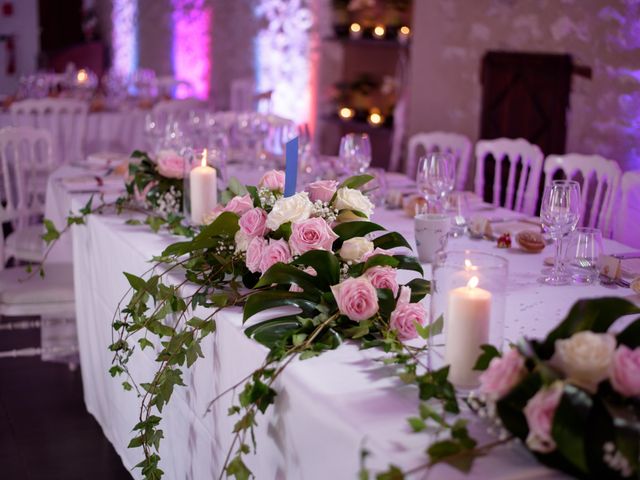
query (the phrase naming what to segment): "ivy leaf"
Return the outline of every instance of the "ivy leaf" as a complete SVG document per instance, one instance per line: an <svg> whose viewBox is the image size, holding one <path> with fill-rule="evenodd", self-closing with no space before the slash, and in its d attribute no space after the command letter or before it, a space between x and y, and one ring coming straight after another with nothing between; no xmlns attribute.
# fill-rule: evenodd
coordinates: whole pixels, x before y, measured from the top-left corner
<svg viewBox="0 0 640 480"><path fill-rule="evenodd" d="M424 339L429 339L431 335L435 336L440 334L443 330L443 317L441 314L433 323L422 326L416 322L416 330L420 336Z"/></svg>
<svg viewBox="0 0 640 480"><path fill-rule="evenodd" d="M431 444L427 450L427 452L432 462L439 462L449 456L457 454L462 450L462 446L457 442L453 440L447 439Z"/></svg>
<svg viewBox="0 0 640 480"><path fill-rule="evenodd" d="M92 213L92 208L93 196L92 194L84 207L79 210L80 213L85 216L88 215Z"/></svg>
<svg viewBox="0 0 640 480"><path fill-rule="evenodd" d="M138 342L140 344L141 350L143 350L147 347L151 347L153 350L154 346L153 343L146 338L143 337L139 339Z"/></svg>
<svg viewBox="0 0 640 480"><path fill-rule="evenodd" d="M355 189L361 186L366 184L374 178L371 174L362 174L358 175L352 176L346 179L340 184L338 188L346 188Z"/></svg>
<svg viewBox="0 0 640 480"><path fill-rule="evenodd" d="M480 347L482 351L481 355L478 358L473 368L473 370L483 371L487 369L492 359L497 357L501 357L501 354L495 346L489 344L485 344Z"/></svg>
<svg viewBox="0 0 640 480"><path fill-rule="evenodd" d="M425 429L426 429L426 424L423 419L416 417L411 417L407 419L407 420L413 431L414 432L419 432Z"/></svg>
<svg viewBox="0 0 640 480"><path fill-rule="evenodd" d="M55 226L52 221L48 219L44 219L43 222L46 230L44 234L40 237L45 241L47 245L56 240L60 238L60 233Z"/></svg>
<svg viewBox="0 0 640 480"><path fill-rule="evenodd" d="M380 473L376 476L376 480L404 480L405 476L401 469L394 465L390 465L389 469L385 472Z"/></svg>
<svg viewBox="0 0 640 480"><path fill-rule="evenodd" d="M246 466L242 460L240 455L238 455L232 459L227 466L226 469L227 476L233 476L237 480L250 480L251 472Z"/></svg>

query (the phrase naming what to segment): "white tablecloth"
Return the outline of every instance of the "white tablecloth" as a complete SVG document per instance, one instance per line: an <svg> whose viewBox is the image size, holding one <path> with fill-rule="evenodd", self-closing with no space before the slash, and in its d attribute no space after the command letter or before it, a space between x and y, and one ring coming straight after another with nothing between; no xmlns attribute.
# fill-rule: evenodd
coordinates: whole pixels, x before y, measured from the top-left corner
<svg viewBox="0 0 640 480"><path fill-rule="evenodd" d="M278 394L275 405L257 419L257 455L251 456L247 463L259 479L357 479L360 448L364 447L371 452L368 463L373 471L380 471L392 463L408 468L423 464L429 436L411 433L405 418L417 413L417 391L404 386L375 359L383 355L377 350L359 351L354 344L347 344L313 359L293 362L276 384ZM96 215L90 218L87 226L74 227L73 240L78 330L85 402L128 469L141 461L141 451L126 447L132 436L131 428L138 421L139 399L131 392L127 392L107 373L113 357L107 348L112 341L111 323L121 297L128 287L123 270L140 276L150 267L149 259L178 238L167 235L155 235L143 226L126 226L122 217ZM266 354L266 349L243 335L240 310L226 310L218 316L216 333L203 343L204 358L187 372L184 379L188 387L178 389L162 416L165 439L161 443L162 468L168 479L193 479L216 478L231 440L233 420L227 416L231 395L220 401L211 413L205 413L208 401L258 367ZM597 285L553 287L536 284L542 258L551 254L550 249L539 255L527 255L514 251L499 251L510 260L510 287L507 302L506 338L512 341L523 335L541 336L554 327L577 298L630 294L630 290L610 290ZM492 454L477 461L469 477L464 476L446 465L438 465L430 478L488 478L498 479L557 478L562 475L542 467L520 446L495 449ZM153 353L148 349L134 355L130 362L131 371L138 381L149 381L154 371ZM412 238L412 222L397 211L382 211L373 219ZM450 248L470 248L495 249L491 242L457 239L451 241ZM486 440L486 426L475 420L471 432ZM630 249L611 241L606 241L606 249L612 253ZM80 207L82 198L74 199L74 207ZM132 475L140 478L137 468Z"/></svg>
<svg viewBox="0 0 640 480"><path fill-rule="evenodd" d="M87 119L84 148L84 153L88 154L100 151L109 151L122 152L128 154L137 149L145 149L144 124L144 117L147 112L139 109L132 109L128 111L116 112L103 112L89 113ZM0 128L12 125L11 115L4 111L0 116Z"/></svg>

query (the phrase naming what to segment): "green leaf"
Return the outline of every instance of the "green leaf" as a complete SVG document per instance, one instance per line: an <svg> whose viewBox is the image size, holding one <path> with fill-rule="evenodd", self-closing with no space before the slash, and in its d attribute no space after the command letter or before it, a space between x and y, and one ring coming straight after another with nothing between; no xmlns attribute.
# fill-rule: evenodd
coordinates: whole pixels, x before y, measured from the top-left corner
<svg viewBox="0 0 640 480"><path fill-rule="evenodd" d="M525 417L523 411L530 398L534 396L542 386L542 380L539 373L533 373L525 377L507 394L496 403L499 416L507 430L519 438L524 441L528 433L528 425Z"/></svg>
<svg viewBox="0 0 640 480"><path fill-rule="evenodd" d="M443 441L436 442L430 445L427 451L430 458L433 462L437 462L441 461L447 457L458 453L462 450L462 446L459 443L452 440L441 440Z"/></svg>
<svg viewBox="0 0 640 480"><path fill-rule="evenodd" d="M372 232L385 230L385 228L372 222L366 221L353 221L340 224L333 228L334 232L339 236L341 240L345 241L352 238L358 237L362 237Z"/></svg>
<svg viewBox="0 0 640 480"><path fill-rule="evenodd" d="M131 440L128 445L128 448L136 448L141 447L144 443L144 436L140 435L141 436L137 436L132 439Z"/></svg>
<svg viewBox="0 0 640 480"><path fill-rule="evenodd" d="M376 476L376 480L404 480L405 478L404 474L400 468L394 465L390 465L389 469L385 472L380 473Z"/></svg>
<svg viewBox="0 0 640 480"><path fill-rule="evenodd" d="M625 345L630 348L634 349L635 348L640 347L640 318L638 318L624 329L622 332L617 335L617 341L621 344Z"/></svg>
<svg viewBox="0 0 640 480"><path fill-rule="evenodd" d="M55 226L51 220L44 218L43 222L46 231L41 238L45 241L47 245L56 240L60 238L60 233Z"/></svg>
<svg viewBox="0 0 640 480"><path fill-rule="evenodd" d="M428 339L431 335L435 336L440 334L443 330L443 317L441 314L433 323L422 326L416 322L416 330L419 335L424 339Z"/></svg>
<svg viewBox="0 0 640 480"><path fill-rule="evenodd" d="M395 258L399 261L397 269L401 270L405 270L414 271L418 273L422 276L425 274L420 263L416 258L412 256L400 255L394 255L394 259Z"/></svg>
<svg viewBox="0 0 640 480"><path fill-rule="evenodd" d="M355 189L361 186L366 184L374 178L371 174L362 174L358 175L352 176L346 179L340 184L338 188L346 188Z"/></svg>
<svg viewBox="0 0 640 480"><path fill-rule="evenodd" d="M123 389L126 391L131 391L132 389L132 387L130 383L126 381L125 380L122 384Z"/></svg>
<svg viewBox="0 0 640 480"><path fill-rule="evenodd" d="M226 469L227 476L233 476L237 480L250 480L251 472L246 466L242 460L241 456L238 455L232 459L227 466Z"/></svg>
<svg viewBox="0 0 640 480"><path fill-rule="evenodd" d="M234 196L242 196L248 193L247 188L235 177L231 177L228 182L227 189L231 191Z"/></svg>
<svg viewBox="0 0 640 480"><path fill-rule="evenodd" d="M287 316L264 321L250 327L245 330L245 334L266 346L271 348L283 339L289 336L302 327L296 316Z"/></svg>
<svg viewBox="0 0 640 480"><path fill-rule="evenodd" d="M500 353L495 346L489 344L481 345L482 353L478 358L473 368L475 370L483 371L487 369L492 359L497 357L501 357Z"/></svg>
<svg viewBox="0 0 640 480"><path fill-rule="evenodd" d="M153 343L146 338L143 337L138 340L138 342L142 350L143 350L147 347L151 347L153 350L154 346Z"/></svg>
<svg viewBox="0 0 640 480"><path fill-rule="evenodd" d="M405 247L411 249L410 245L402 235L397 232L390 232L378 237L373 241L374 247L384 249L391 249L401 247Z"/></svg>
<svg viewBox="0 0 640 480"><path fill-rule="evenodd" d="M407 420L410 426L414 432L419 432L425 429L426 429L426 424L423 419L416 417L411 417L407 419Z"/></svg>
<svg viewBox="0 0 640 480"><path fill-rule="evenodd" d="M146 288L146 281L140 277L134 275L127 272L123 272L123 273L127 279L131 287L136 291L144 291Z"/></svg>
<svg viewBox="0 0 640 480"><path fill-rule="evenodd" d="M422 278L416 278L405 284L411 288L411 303L417 303L430 294L431 286L431 282Z"/></svg>
<svg viewBox="0 0 640 480"><path fill-rule="evenodd" d="M313 276L289 264L277 263L265 271L255 287L258 288L267 287L274 284L296 285L303 289L305 293L315 294L319 296L321 292L317 286L317 279Z"/></svg>
<svg viewBox="0 0 640 480"><path fill-rule="evenodd" d="M131 218L131 219L126 220L125 223L127 225L141 225L142 223L140 220Z"/></svg>
<svg viewBox="0 0 640 480"><path fill-rule="evenodd" d="M321 250L312 250L305 253L292 262L291 265L308 266L313 267L317 274L314 278L314 284L320 289L324 291L328 291L330 286L335 285L340 282L340 264L338 259L332 252Z"/></svg>
<svg viewBox="0 0 640 480"><path fill-rule="evenodd" d="M278 290L267 290L263 291L258 291L250 295L246 301L243 313L243 321L245 321L257 313L271 308L287 306L297 307L302 310L303 314L307 316L312 316L317 307L318 303L306 293L300 293Z"/></svg>
<svg viewBox="0 0 640 480"><path fill-rule="evenodd" d="M619 318L625 315L640 313L640 307L622 298L616 297L605 297L577 301L573 306L565 319L551 332L540 346L537 353L543 359L549 359L554 351L555 340L567 338L578 332L588 330L598 333L607 331L612 324Z"/></svg>
<svg viewBox="0 0 640 480"><path fill-rule="evenodd" d="M589 414L593 404L591 397L584 391L570 384L565 384L562 398L554 415L552 429L552 436L556 442L558 451L581 472L588 473L585 441L587 433Z"/></svg>

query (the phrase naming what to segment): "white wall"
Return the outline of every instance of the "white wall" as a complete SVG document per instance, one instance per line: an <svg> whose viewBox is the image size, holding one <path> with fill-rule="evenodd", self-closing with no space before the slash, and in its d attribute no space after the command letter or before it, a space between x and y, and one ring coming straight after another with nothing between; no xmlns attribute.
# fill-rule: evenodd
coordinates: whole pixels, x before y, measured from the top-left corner
<svg viewBox="0 0 640 480"><path fill-rule="evenodd" d="M6 46L4 42L0 43L0 94L14 94L18 87L19 80L22 75L27 75L35 72L37 67L37 59L39 48L38 6L37 0L18 0L13 2L14 14L8 18L0 13L0 34L10 34L15 35L16 55L16 72L12 75L6 74L7 57Z"/></svg>
<svg viewBox="0 0 640 480"><path fill-rule="evenodd" d="M624 169L640 169L640 35L640 2L615 0L415 0L410 89L409 133L439 129L461 132L474 140L478 137L481 100L480 67L482 55L488 50L534 51L573 54L574 61L593 68L593 78L589 80L574 76L567 131L567 151L601 154L618 161Z"/></svg>

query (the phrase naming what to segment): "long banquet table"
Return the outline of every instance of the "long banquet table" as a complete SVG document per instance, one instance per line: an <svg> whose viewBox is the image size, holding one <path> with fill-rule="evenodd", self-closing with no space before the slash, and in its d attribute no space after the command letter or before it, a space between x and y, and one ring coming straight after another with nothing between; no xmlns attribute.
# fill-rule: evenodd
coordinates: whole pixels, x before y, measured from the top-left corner
<svg viewBox="0 0 640 480"><path fill-rule="evenodd" d="M408 469L425 463L424 451L433 438L424 433L412 434L405 418L416 414L418 403L416 390L402 385L378 360L384 354L375 350L361 351L349 341L336 350L308 360L293 362L276 383L276 404L257 419L257 453L246 460L258 479L357 479L362 447L371 452L366 464L376 473L392 463ZM147 227L126 225L124 216L92 215L85 226L73 227L73 249L78 333L86 409L97 419L127 468L132 469L141 459L141 449L127 449L139 411L139 398L122 388L120 379L112 379L108 372L113 355L107 349L112 340L111 322L128 285L122 271L141 275L150 268L149 259L179 238L166 234L153 234ZM187 387L177 389L163 416L164 439L160 446L161 466L168 479L194 479L217 478L231 440L234 418L226 416L233 397L228 394L207 413L209 400L259 367L268 350L244 335L240 309L228 309L217 316L217 331L203 343L204 357L183 375ZM630 289L610 289L599 285L550 287L535 282L544 257L552 254L549 248L537 256L513 250L498 252L509 259L509 286L507 300L506 339L513 341L524 335L540 337L553 328L578 298L615 295L632 297ZM429 478L491 478L498 479L563 478L560 474L538 464L522 446L512 445L494 449L490 455L478 459L467 476L444 464L433 468ZM136 381L149 381L154 371L154 352L149 349L135 352L129 364ZM397 211L380 210L373 220L412 238L412 221ZM497 250L493 242L460 238L450 240L449 249ZM481 440L488 440L487 425L475 419L470 430ZM79 193L66 199L74 210L82 207L88 195ZM612 241L604 241L607 253L630 251L628 247ZM507 216L514 213L498 209L490 215ZM132 476L140 478L139 469L133 469Z"/></svg>

